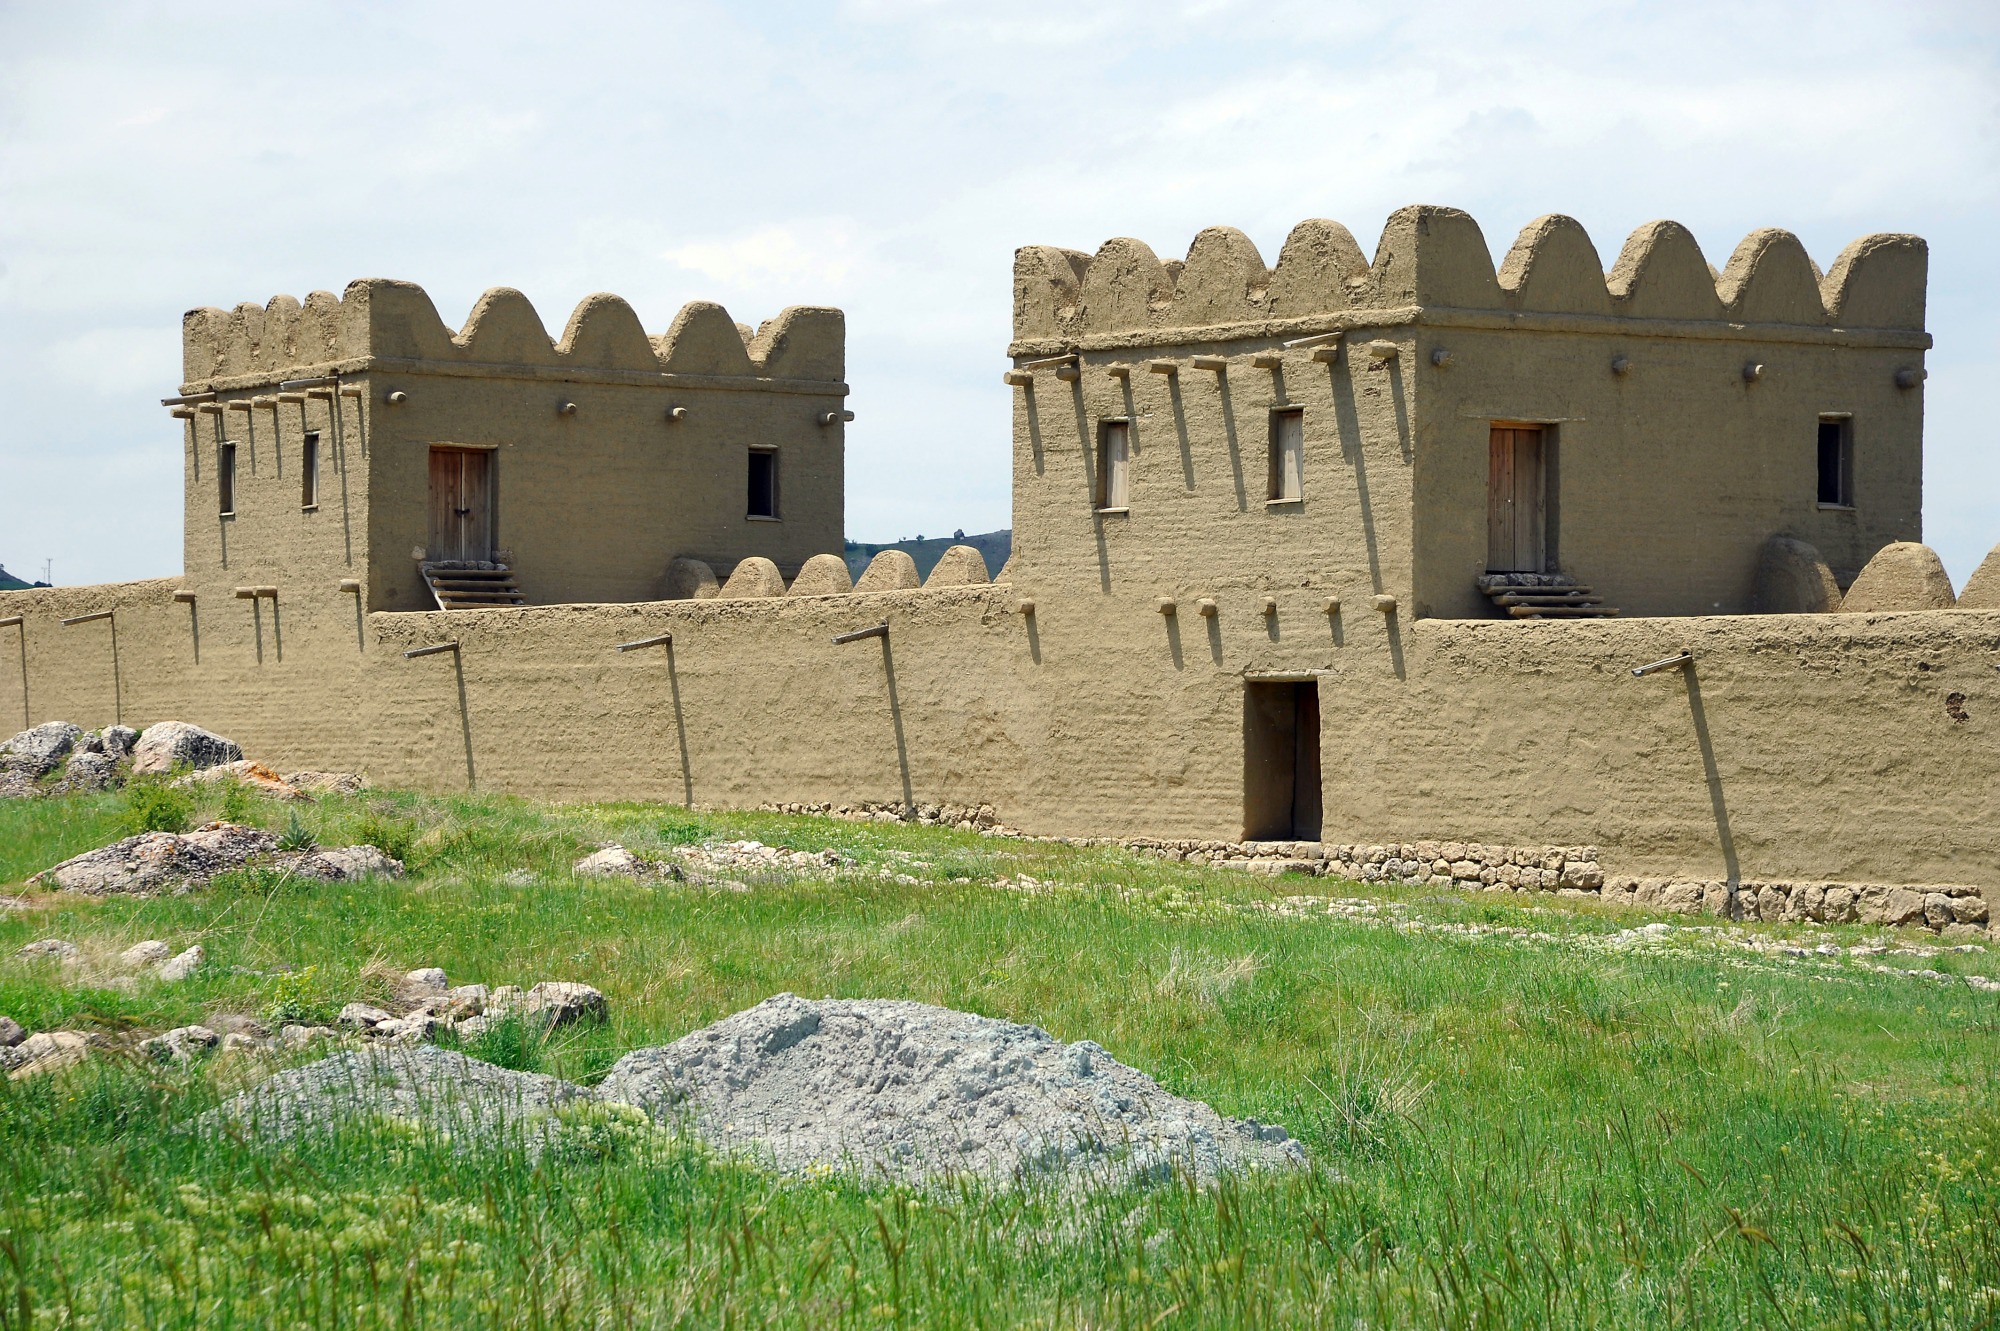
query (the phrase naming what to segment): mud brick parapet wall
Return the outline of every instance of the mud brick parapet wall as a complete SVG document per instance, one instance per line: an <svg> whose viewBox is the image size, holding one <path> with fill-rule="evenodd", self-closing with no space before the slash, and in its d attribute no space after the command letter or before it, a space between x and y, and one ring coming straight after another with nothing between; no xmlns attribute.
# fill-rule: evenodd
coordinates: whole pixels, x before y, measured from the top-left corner
<svg viewBox="0 0 2000 1331"><path fill-rule="evenodd" d="M818 807L1050 837L1150 839L1171 854L1486 890L1576 892L1747 918L1862 918L1974 929L2000 901L2000 554L1957 591L1922 538L1926 245L1894 232L1861 237L1820 270L1789 232L1756 231L1714 272L1688 230L1668 221L1639 228L1609 266L1574 220L1537 218L1498 259L1467 214L1424 205L1392 214L1370 259L1339 223L1301 222L1270 266L1238 230L1210 227L1172 262L1135 240L1016 253L1012 337L993 367L1011 397L1014 555L1002 571L954 550L924 584L890 551L853 583L842 560L846 376L842 312L802 303L754 329L697 300L653 336L616 296L587 297L555 336L518 291L490 290L455 331L414 284L369 278L334 294L190 312L164 446L183 450L186 557L178 575L142 583L0 592L0 724L196 721L273 767L364 771L375 784L735 807ZM432 609L442 528L477 546L458 567L507 574L520 605ZM1563 619L1491 592L1511 577L1589 614ZM938 466L968 437L940 431Z"/></svg>

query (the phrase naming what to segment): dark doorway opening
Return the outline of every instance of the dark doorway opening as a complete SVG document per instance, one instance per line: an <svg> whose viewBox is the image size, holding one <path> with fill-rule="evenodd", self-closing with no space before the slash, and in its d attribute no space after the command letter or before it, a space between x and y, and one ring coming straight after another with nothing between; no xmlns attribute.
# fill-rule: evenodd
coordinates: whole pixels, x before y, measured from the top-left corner
<svg viewBox="0 0 2000 1331"><path fill-rule="evenodd" d="M1319 697L1316 681L1246 681L1244 737L1245 768L1244 835L1247 840L1320 840L1322 828Z"/></svg>

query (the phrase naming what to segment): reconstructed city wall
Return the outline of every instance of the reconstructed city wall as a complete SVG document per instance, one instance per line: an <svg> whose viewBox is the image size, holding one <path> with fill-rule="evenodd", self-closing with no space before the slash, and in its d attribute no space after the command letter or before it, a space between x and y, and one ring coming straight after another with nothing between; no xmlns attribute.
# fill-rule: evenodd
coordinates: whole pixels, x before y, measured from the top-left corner
<svg viewBox="0 0 2000 1331"><path fill-rule="evenodd" d="M1589 624L1401 620L1346 606L1328 617L1303 589L1280 592L1266 616L1260 593L1216 587L1214 616L1123 600L1041 600L1022 614L1023 588L1010 583L849 595L367 615L361 642L336 617L285 625L284 659L278 659L266 609L235 602L214 619L203 613L203 661L191 657L189 610L169 581L0 595L0 617L24 614L31 704L23 720L190 719L237 737L249 754L278 765L364 770L377 783L463 789L468 784L553 798L647 798L742 807L782 801L992 804L1004 822L1035 833L1236 839L1242 835L1243 681L1305 675L1319 679L1327 842L1482 841L1598 845L1606 873L1667 879L1962 884L2000 895L2000 611L1603 621ZM0 716L22 716L12 629L0 629ZM107 621L59 627L57 619L116 606L117 699ZM1688 648L1694 666L1634 679L1628 669ZM887 649L879 638L835 646L830 637L888 619ZM671 658L663 647L617 653L617 642L674 634ZM460 651L406 661L402 650L457 640ZM251 635L253 613L266 615L260 664Z"/></svg>
<svg viewBox="0 0 2000 1331"><path fill-rule="evenodd" d="M379 784L717 805L990 804L1004 823L1033 833L1236 841L1245 835L1246 683L1317 682L1324 842L1596 846L1603 875L1680 882L1966 884L2000 900L2000 563L1982 566L1956 609L1937 558L1918 544L1924 248L1911 236L1856 241L1823 278L1784 232L1756 232L1717 277L1672 223L1643 227L1607 276L1574 222L1538 221L1496 269L1469 217L1421 207L1393 215L1372 265L1337 223L1302 223L1271 270L1238 232L1211 228L1178 265L1122 239L1091 255L1030 248L1016 260L1015 557L994 585L974 552L946 555L924 588L888 553L850 591L839 548L839 314L795 309L756 334L697 304L655 341L616 298L592 297L555 343L517 292L493 291L454 336L415 287L391 282L189 317L187 390L237 396L189 406L189 571L182 579L1 594L0 719L205 724L274 766L356 769ZM1471 598L1483 551L1485 431L1510 418L1556 431L1559 556L1631 617L1589 622L1505 621ZM499 449L500 533L533 600L574 602L477 611L418 611L411 533L424 531L422 458L440 442ZM742 450L780 435L835 524L759 532L738 521ZM1830 412L1854 423L1857 504L1843 512L1810 505L1815 424ZM1266 454L1273 410L1304 410L1304 496L1267 503ZM1100 510L1097 447L1110 421L1131 427L1130 503ZM329 451L319 513L302 515L286 463L313 427ZM223 522L201 465L269 420L239 464L240 512ZM276 378L338 373L323 398L256 400ZM1781 584L1796 602L1847 613L1734 615ZM688 521L664 538L661 504L693 496ZM1631 668L1686 650L1689 663L1635 678ZM1845 598L1820 557L1859 576ZM831 640L886 621L887 636Z"/></svg>

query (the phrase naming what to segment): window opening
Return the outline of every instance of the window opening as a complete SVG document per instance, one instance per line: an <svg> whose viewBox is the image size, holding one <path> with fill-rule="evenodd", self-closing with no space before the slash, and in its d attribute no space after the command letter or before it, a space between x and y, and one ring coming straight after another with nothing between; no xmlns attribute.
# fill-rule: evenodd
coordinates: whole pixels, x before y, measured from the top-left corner
<svg viewBox="0 0 2000 1331"><path fill-rule="evenodd" d="M1853 507L1851 419L1825 416L1818 423L1817 440L1817 500L1822 507Z"/></svg>
<svg viewBox="0 0 2000 1331"><path fill-rule="evenodd" d="M1303 410L1274 412L1271 418L1267 500L1278 503L1301 500L1303 496Z"/></svg>
<svg viewBox="0 0 2000 1331"><path fill-rule="evenodd" d="M1123 511L1129 506L1129 477L1130 425L1126 422L1108 422L1103 425L1099 442L1096 505L1100 511Z"/></svg>
<svg viewBox="0 0 2000 1331"><path fill-rule="evenodd" d="M235 513L235 496L237 443L225 442L220 445L217 470L218 484L219 511L223 516Z"/></svg>
<svg viewBox="0 0 2000 1331"><path fill-rule="evenodd" d="M316 508L318 503L320 435L314 432L304 435L301 463L301 507L308 510Z"/></svg>
<svg viewBox="0 0 2000 1331"><path fill-rule="evenodd" d="M771 449L752 449L748 456L748 489L747 516L754 518L776 519L779 515L778 500L778 459L776 451Z"/></svg>

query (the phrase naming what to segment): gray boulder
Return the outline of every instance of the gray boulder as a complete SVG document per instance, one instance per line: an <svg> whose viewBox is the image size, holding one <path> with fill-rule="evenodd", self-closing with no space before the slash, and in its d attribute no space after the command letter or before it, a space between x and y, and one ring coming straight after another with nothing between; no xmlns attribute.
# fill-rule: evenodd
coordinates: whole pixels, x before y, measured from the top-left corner
<svg viewBox="0 0 2000 1331"><path fill-rule="evenodd" d="M191 833L147 832L68 859L29 880L38 885L90 895L145 894L165 890L184 891L205 885L215 875L276 851L278 837L260 829L218 822Z"/></svg>
<svg viewBox="0 0 2000 1331"><path fill-rule="evenodd" d="M88 793L117 788L125 783L118 759L104 752L92 751L73 755L53 793L62 794Z"/></svg>
<svg viewBox="0 0 2000 1331"><path fill-rule="evenodd" d="M55 961L67 964L76 962L81 954L76 945L65 940L50 938L27 943L17 951L17 957L24 960L40 960Z"/></svg>
<svg viewBox="0 0 2000 1331"><path fill-rule="evenodd" d="M365 845L279 853L277 836L259 828L219 821L187 833L149 832L73 857L30 879L37 885L89 895L148 894L163 891L183 892L203 887L217 874L254 863L266 864L298 878L322 881L350 881L368 877L401 877L405 866L374 847Z"/></svg>
<svg viewBox="0 0 2000 1331"><path fill-rule="evenodd" d="M25 773L32 778L39 778L54 770L71 750L83 731L69 722L49 722L15 734L4 743L0 743L0 769Z"/></svg>
<svg viewBox="0 0 2000 1331"><path fill-rule="evenodd" d="M1299 1167L1305 1154L1281 1127L1224 1117L1208 1105L1175 1096L1091 1042L1065 1044L1038 1028L903 1000L807 1000L783 993L662 1048L637 1050L618 1061L597 1090L600 1100L635 1105L660 1121L685 1122L717 1149L749 1153L786 1172L811 1175L828 1169L916 1182L967 1175L1004 1183L1035 1176L1088 1185L1160 1180L1181 1173L1200 1182L1243 1169Z"/></svg>
<svg viewBox="0 0 2000 1331"><path fill-rule="evenodd" d="M8 1017L0 1016L0 1048L9 1048L19 1045L26 1037L26 1032L18 1023Z"/></svg>
<svg viewBox="0 0 2000 1331"><path fill-rule="evenodd" d="M194 725L178 721L166 721L147 727L132 749L134 774L167 773L182 767L198 770L242 760L244 755L235 742Z"/></svg>

